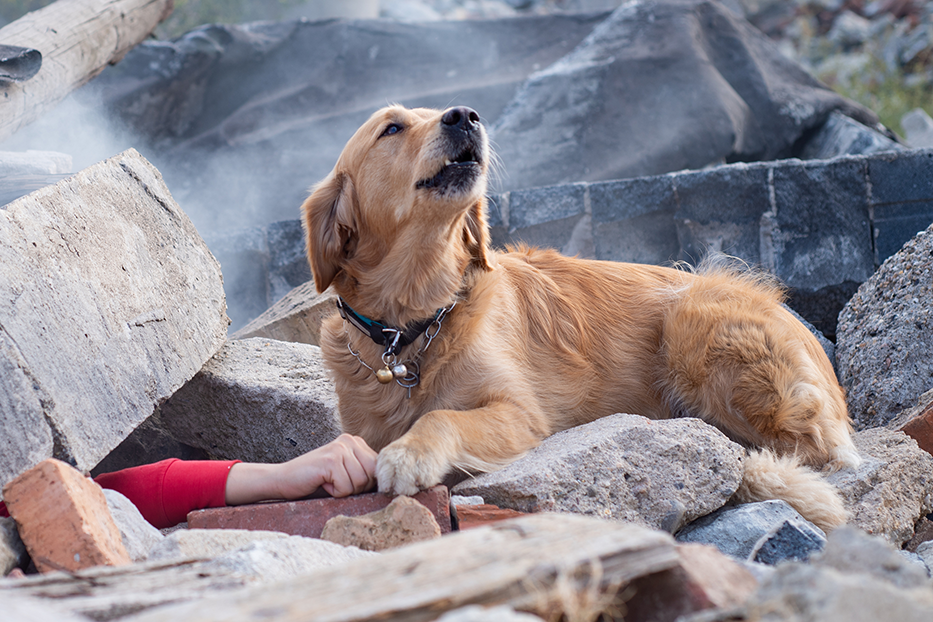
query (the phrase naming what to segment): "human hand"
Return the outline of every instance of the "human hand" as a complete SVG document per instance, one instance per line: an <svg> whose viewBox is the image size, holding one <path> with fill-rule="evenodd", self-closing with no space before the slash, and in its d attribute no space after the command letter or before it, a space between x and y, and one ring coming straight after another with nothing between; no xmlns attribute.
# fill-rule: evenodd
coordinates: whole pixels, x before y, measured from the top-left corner
<svg viewBox="0 0 933 622"><path fill-rule="evenodd" d="M226 485L225 496L227 505L236 505L274 499L296 499L308 496L321 488L333 497L341 497L364 492L375 487L376 453L360 437L343 434L330 443L284 463L272 464L238 463L231 468Z"/></svg>

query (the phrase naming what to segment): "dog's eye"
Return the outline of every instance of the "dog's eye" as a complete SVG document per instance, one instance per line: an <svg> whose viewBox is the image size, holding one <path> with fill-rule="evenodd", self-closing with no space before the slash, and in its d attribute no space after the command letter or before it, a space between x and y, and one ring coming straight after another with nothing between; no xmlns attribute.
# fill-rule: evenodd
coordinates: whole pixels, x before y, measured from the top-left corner
<svg viewBox="0 0 933 622"><path fill-rule="evenodd" d="M400 124L392 123L387 126L381 136L386 136L390 135L395 134L402 131L403 128Z"/></svg>

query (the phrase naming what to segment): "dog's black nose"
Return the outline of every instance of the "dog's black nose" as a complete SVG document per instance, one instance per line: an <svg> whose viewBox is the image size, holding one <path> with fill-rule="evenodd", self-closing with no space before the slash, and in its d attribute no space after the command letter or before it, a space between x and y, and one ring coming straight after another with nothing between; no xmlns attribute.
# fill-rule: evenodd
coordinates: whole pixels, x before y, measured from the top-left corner
<svg viewBox="0 0 933 622"><path fill-rule="evenodd" d="M444 125L465 130L471 130L477 127L480 119L478 113L469 107L457 107L446 110L441 119Z"/></svg>

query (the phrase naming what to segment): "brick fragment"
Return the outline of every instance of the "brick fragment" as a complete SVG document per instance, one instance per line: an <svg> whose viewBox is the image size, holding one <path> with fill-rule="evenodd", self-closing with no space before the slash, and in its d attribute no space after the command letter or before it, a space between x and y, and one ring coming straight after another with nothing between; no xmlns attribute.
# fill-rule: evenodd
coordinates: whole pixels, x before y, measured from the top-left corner
<svg viewBox="0 0 933 622"><path fill-rule="evenodd" d="M4 499L11 515L17 523L20 536L40 572L59 570L73 571L99 565L118 566L131 562L109 510L103 491L98 485L67 464L55 459L47 459L8 483L3 489Z"/></svg>
<svg viewBox="0 0 933 622"><path fill-rule="evenodd" d="M716 608L725 609L738 607L744 604L757 588L757 581L749 571L711 546L696 544L682 544L677 547L681 563L674 568L639 578L631 584L633 595L626 603L625 622L673 622L680 617L704 610Z"/></svg>
<svg viewBox="0 0 933 622"><path fill-rule="evenodd" d="M441 537L440 528L432 513L424 506L410 497L399 495L386 508L366 515L350 517L346 516L336 516L328 520L323 529L321 538L345 546L354 546L363 550L380 551L412 543Z"/></svg>
<svg viewBox="0 0 933 622"><path fill-rule="evenodd" d="M490 504L480 504L478 505L456 505L456 511L459 529L464 530L481 526L491 523L518 517L526 515L526 513L511 509L503 508Z"/></svg>
<svg viewBox="0 0 933 622"><path fill-rule="evenodd" d="M341 498L323 498L294 501L252 504L233 507L207 509L194 511L188 514L188 527L194 529L240 529L278 531L292 535L320 538L324 526L329 519L335 516L358 516L371 513L387 507L394 497L381 493L367 493ZM443 533L451 531L448 490L445 486L439 485L411 497L430 510Z"/></svg>
<svg viewBox="0 0 933 622"><path fill-rule="evenodd" d="M915 440L920 448L933 455L933 401L931 401L918 415L907 422L899 429Z"/></svg>

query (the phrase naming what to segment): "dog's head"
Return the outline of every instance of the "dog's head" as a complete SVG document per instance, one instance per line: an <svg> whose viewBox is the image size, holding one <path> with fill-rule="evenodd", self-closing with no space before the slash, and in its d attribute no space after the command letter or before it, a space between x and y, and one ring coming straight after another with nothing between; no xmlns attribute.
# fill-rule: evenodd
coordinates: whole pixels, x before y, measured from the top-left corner
<svg viewBox="0 0 933 622"><path fill-rule="evenodd" d="M395 290L401 306L413 307L436 304L437 300L418 300L414 298L449 298L453 293L415 292L414 289L457 290L469 264L490 270L487 252L488 236L484 210L489 151L486 134L475 111L461 106L442 111L391 106L377 112L351 137L332 172L316 186L302 207L310 263L317 289L322 292L333 282L343 296L351 290ZM386 306L386 300L372 301L371 306Z"/></svg>

